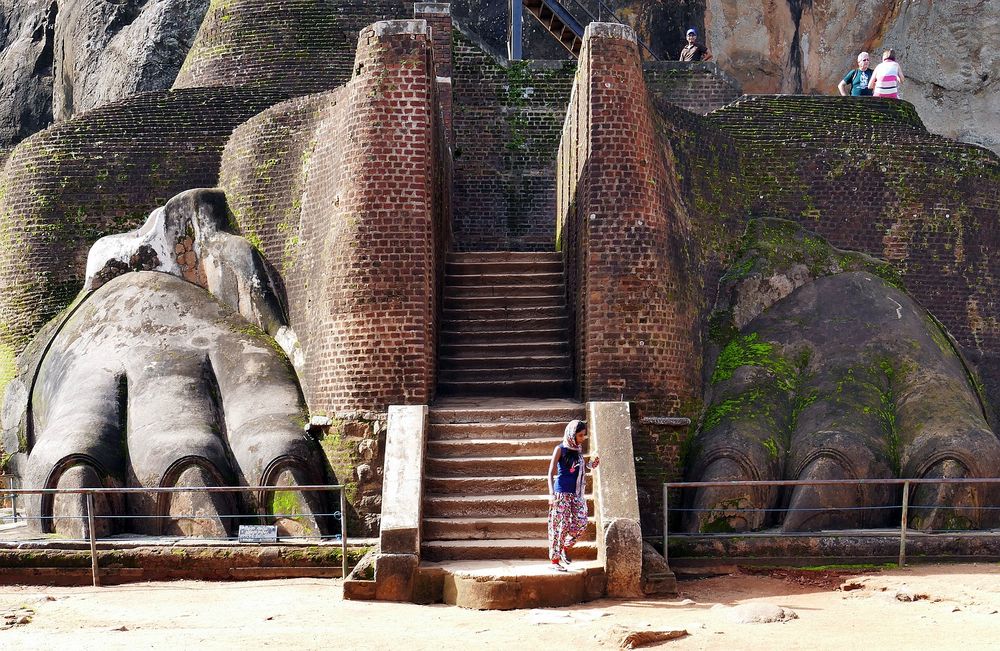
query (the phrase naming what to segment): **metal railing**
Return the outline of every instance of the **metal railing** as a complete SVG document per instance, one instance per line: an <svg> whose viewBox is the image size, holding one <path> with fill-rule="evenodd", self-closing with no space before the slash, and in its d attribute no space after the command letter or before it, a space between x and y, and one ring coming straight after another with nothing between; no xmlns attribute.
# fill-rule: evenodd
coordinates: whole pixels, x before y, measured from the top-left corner
<svg viewBox="0 0 1000 651"><path fill-rule="evenodd" d="M331 513L311 513L314 518L339 520L340 533L275 537L275 544L297 542L305 540L331 540L340 542L342 578L347 578L348 572L346 499L343 484L332 485L282 486L169 487L157 488L103 488L45 489L1 488L2 501L13 500L15 521L21 523L79 519L86 523L87 538L84 542L89 542L93 586L100 586L100 570L98 562L97 542L114 543L112 539L98 537L96 525L97 520L111 521L175 520L179 519L206 520L206 514L171 513L164 515L97 513L95 507L95 496L121 496L138 495L151 496L182 493L208 494L229 493L256 493L261 494L319 492L337 492L339 500L339 509ZM18 497L35 496L54 496L59 495L85 495L84 514L73 516L63 515L27 516L23 508L19 513L16 509ZM278 518L294 519L305 515L301 513L220 513L216 516L231 523L258 524L265 522L273 523ZM240 541L239 534L222 537L169 535L173 538L180 537L209 542Z"/></svg>
<svg viewBox="0 0 1000 651"><path fill-rule="evenodd" d="M712 512L721 509L699 509L679 507L671 509L669 495L672 489L697 489L715 487L741 487L752 488L814 486L847 486L852 487L901 486L901 503L851 507L832 507L812 509L798 509L767 507L727 508L720 510L727 514L791 513L796 511L831 512L842 512L852 510L900 510L898 537L899 541L898 563L899 567L905 566L908 525L910 513L915 510L940 508L936 506L915 507L909 504L911 487L922 485L960 484L973 485L1000 484L1000 478L927 478L917 479L800 480L764 480L693 482L667 482L662 485L663 531L662 535L663 557L669 561L668 543L670 538L669 525L671 512L697 513ZM726 533L675 533L673 537L725 538L751 535L776 538L806 535L816 537L833 537L841 534L827 530L792 534L778 531L763 530ZM976 533L967 529L950 530L919 531L926 534L954 533L958 531L965 533ZM1000 504L991 506L977 506L978 510L1000 510ZM972 508L966 505L955 505L953 509L960 510Z"/></svg>
<svg viewBox="0 0 1000 651"><path fill-rule="evenodd" d="M508 47L508 56L513 60L521 60L521 44L522 36L521 21L523 17L523 0L509 0L510 28ZM590 22L603 22L606 18L618 24L629 26L617 16L613 8L609 7L601 0L596 0L597 12L596 17L591 9L580 0L568 0L584 13ZM581 40L584 34L585 27L568 7L564 5L565 0L543 0L543 4L547 5L550 11L559 14L559 10L565 13L564 22ZM637 36L637 44L655 61L661 60L642 39Z"/></svg>
<svg viewBox="0 0 1000 651"><path fill-rule="evenodd" d="M18 486L18 479L16 475L6 474L0 474L0 524L9 523L16 523L19 516L17 494L13 492Z"/></svg>

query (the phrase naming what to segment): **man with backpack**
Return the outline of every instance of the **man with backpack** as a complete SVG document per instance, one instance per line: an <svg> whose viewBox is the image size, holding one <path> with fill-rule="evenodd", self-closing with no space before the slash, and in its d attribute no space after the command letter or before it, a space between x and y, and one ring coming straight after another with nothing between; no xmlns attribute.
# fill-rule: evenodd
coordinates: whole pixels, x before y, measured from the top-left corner
<svg viewBox="0 0 1000 651"><path fill-rule="evenodd" d="M870 56L868 52L862 52L857 56L858 67L848 72L838 85L838 88L841 96L870 96L874 93L869 87L869 83L872 77L873 71L870 67Z"/></svg>

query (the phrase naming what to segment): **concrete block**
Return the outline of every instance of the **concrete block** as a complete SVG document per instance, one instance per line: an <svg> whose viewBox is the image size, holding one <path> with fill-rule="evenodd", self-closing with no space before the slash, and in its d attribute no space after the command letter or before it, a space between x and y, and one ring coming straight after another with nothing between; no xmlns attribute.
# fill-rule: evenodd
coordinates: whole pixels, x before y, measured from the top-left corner
<svg viewBox="0 0 1000 651"><path fill-rule="evenodd" d="M406 554L381 554L376 558L375 569L375 599L382 601L408 601L412 600L414 580L419 559L416 555Z"/></svg>

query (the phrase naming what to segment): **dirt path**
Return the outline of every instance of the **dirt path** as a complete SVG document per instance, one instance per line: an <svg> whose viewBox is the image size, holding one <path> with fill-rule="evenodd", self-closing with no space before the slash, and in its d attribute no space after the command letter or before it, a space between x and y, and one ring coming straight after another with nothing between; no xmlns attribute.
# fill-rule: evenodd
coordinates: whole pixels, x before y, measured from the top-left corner
<svg viewBox="0 0 1000 651"><path fill-rule="evenodd" d="M0 617L6 612L25 622L0 631L0 649L229 649L248 648L345 649L477 649L487 645L499 649L595 649L616 647L624 631L687 630L688 636L649 648L672 649L787 649L852 651L866 649L1000 649L1000 566L989 564L919 566L864 575L791 571L748 573L681 582L681 596L666 600L600 601L572 608L537 611L481 612L446 607L342 601L339 580L289 580L235 583L180 582L139 584L101 588L54 588L23 586L0 588ZM736 617L750 607L762 611L765 604L792 610L798 618L782 623L736 623ZM838 590L846 582L852 589Z"/></svg>

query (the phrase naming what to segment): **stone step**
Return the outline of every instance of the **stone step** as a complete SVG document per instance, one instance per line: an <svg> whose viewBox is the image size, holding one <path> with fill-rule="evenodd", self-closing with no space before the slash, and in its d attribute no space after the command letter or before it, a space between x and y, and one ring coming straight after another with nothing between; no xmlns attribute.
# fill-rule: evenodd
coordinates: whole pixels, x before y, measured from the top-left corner
<svg viewBox="0 0 1000 651"><path fill-rule="evenodd" d="M538 343L561 344L567 342L568 338L566 329L546 330L538 330L534 329L526 330L466 331L459 332L448 329L443 329L440 334L441 345L454 344L458 345L488 343L498 344L511 343ZM444 328L449 328L449 324L444 324Z"/></svg>
<svg viewBox="0 0 1000 651"><path fill-rule="evenodd" d="M538 368L534 367L520 368L494 368L454 369L440 368L438 378L439 382L472 382L483 380L502 382L513 382L543 380L552 381L571 381L569 363L567 359L561 367L547 367Z"/></svg>
<svg viewBox="0 0 1000 651"><path fill-rule="evenodd" d="M477 297L498 298L502 299L509 298L536 297L557 297L561 299L565 297L565 286L560 282L558 283L521 285L513 284L478 285L468 286L445 286L443 295L446 301L456 298Z"/></svg>
<svg viewBox="0 0 1000 651"><path fill-rule="evenodd" d="M444 603L477 610L500 610L565 607L600 598L604 595L607 581L602 564L596 561L581 560L572 564L570 571L564 572L553 571L547 559L525 560L469 560L445 561L438 563L422 562L418 569L421 577L435 576L436 580L421 578L424 584L442 584L440 598Z"/></svg>
<svg viewBox="0 0 1000 651"><path fill-rule="evenodd" d="M452 322L465 320L478 322L487 321L517 321L522 319L565 318L567 314L565 305L551 306L523 306L516 305L509 307L495 307L475 308L458 310L450 309L443 309L442 322Z"/></svg>
<svg viewBox="0 0 1000 651"><path fill-rule="evenodd" d="M515 273L476 273L456 274L448 273L445 278L445 285L446 291L452 288L463 287L488 287L526 285L563 285L562 269L551 272Z"/></svg>
<svg viewBox="0 0 1000 651"><path fill-rule="evenodd" d="M445 296L443 306L445 310L511 309L518 308L551 308L566 310L565 295L554 295L535 296Z"/></svg>
<svg viewBox="0 0 1000 651"><path fill-rule="evenodd" d="M502 262L562 262L562 254L558 252L527 252L505 251L477 251L475 252L448 252L446 260L450 263L479 263Z"/></svg>
<svg viewBox="0 0 1000 651"><path fill-rule="evenodd" d="M525 559L547 559L549 554L547 539L493 539L486 540L427 541L421 544L421 558L431 561L460 560ZM581 541L569 553L571 559L582 561L597 559L597 546L595 542Z"/></svg>
<svg viewBox="0 0 1000 651"><path fill-rule="evenodd" d="M490 477L520 475L529 475L544 476L548 466L552 451L551 447L546 454L509 456L493 456L437 457L427 456L425 460L425 471L428 476L449 477ZM589 459L590 454L584 457Z"/></svg>
<svg viewBox="0 0 1000 651"><path fill-rule="evenodd" d="M448 332L460 334L487 332L524 331L556 331L561 333L560 339L566 339L566 331L568 324L568 319L565 312L551 316L522 318L506 316L488 317L482 317L455 311L448 311L462 316L444 317L441 326L442 332Z"/></svg>
<svg viewBox="0 0 1000 651"><path fill-rule="evenodd" d="M529 455L537 456L551 454L555 446L561 443L561 427L560 432L553 436L528 438L483 438L471 439L431 440L427 442L426 453L428 457L439 458L450 458Z"/></svg>
<svg viewBox="0 0 1000 651"><path fill-rule="evenodd" d="M443 540L542 539L547 538L547 517L531 518L485 518L465 517L463 518L427 518L423 519L422 536L424 541ZM589 518L587 529L581 540L590 541L595 539L596 533L595 518Z"/></svg>
<svg viewBox="0 0 1000 651"><path fill-rule="evenodd" d="M473 370L490 369L494 371L506 368L514 369L523 368L533 368L537 369L550 368L565 368L571 363L568 355L541 355L537 356L495 357L452 357L440 356L439 361L439 370L459 370L468 369Z"/></svg>
<svg viewBox="0 0 1000 651"><path fill-rule="evenodd" d="M519 380L517 381L442 381L438 383L438 395L443 396L515 397L530 396L537 398L551 398L570 397L573 392L573 380Z"/></svg>
<svg viewBox="0 0 1000 651"><path fill-rule="evenodd" d="M425 477L425 492L440 495L471 495L508 494L519 494L530 495L547 493L548 487L544 475L525 475L521 476L511 476L439 477L429 476ZM586 490L592 489L592 477L588 472Z"/></svg>
<svg viewBox="0 0 1000 651"><path fill-rule="evenodd" d="M445 271L447 277L489 274L496 274L510 276L522 274L543 273L555 273L562 274L564 266L562 260L545 259L519 260L479 261L447 261Z"/></svg>
<svg viewBox="0 0 1000 651"><path fill-rule="evenodd" d="M457 343L441 344L439 351L440 357L453 358L476 358L480 359L543 356L569 356L570 350L568 342L557 342L499 343Z"/></svg>
<svg viewBox="0 0 1000 651"><path fill-rule="evenodd" d="M475 426L477 430L481 428L500 428L504 431L509 425L534 427L540 423L548 423L565 427L566 423L574 419L583 419L585 414L585 405L568 401L557 401L557 404L549 405L536 400L536 406L528 407L492 407L488 406L432 407L429 411L429 416L432 427L431 432L435 431L437 425L454 424L464 428Z"/></svg>
<svg viewBox="0 0 1000 651"><path fill-rule="evenodd" d="M426 493L423 500L424 510L424 517L475 517L482 518L505 517L519 517L523 518L548 517L549 499L547 494L530 495L524 494L502 495L454 495ZM593 497L588 495L588 514L593 515Z"/></svg>
<svg viewBox="0 0 1000 651"><path fill-rule="evenodd" d="M461 423L431 423L428 435L428 445L435 441L466 441L482 439L544 439L558 442L562 438L566 423L577 416L571 414L565 421L561 420L550 422L483 422Z"/></svg>

